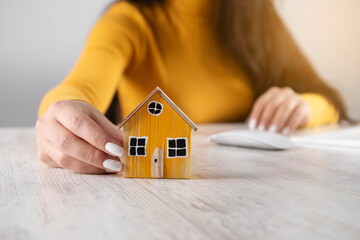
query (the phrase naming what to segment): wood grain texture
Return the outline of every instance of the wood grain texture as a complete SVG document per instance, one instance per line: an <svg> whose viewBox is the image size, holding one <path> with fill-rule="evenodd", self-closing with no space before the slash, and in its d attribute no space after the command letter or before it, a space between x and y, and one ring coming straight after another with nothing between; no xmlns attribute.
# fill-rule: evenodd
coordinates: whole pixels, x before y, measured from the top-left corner
<svg viewBox="0 0 360 240"><path fill-rule="evenodd" d="M287 151L264 151L218 146L208 142L208 136L213 133L242 127L240 125L203 125L198 132L193 135L192 164L192 180L156 179L136 179L122 178L116 175L87 175L75 174L66 170L46 167L37 160L36 151L35 130L26 128L0 129L0 239L72 240L119 239L291 239L360 239L360 151L349 151L302 148L297 148Z"/></svg>

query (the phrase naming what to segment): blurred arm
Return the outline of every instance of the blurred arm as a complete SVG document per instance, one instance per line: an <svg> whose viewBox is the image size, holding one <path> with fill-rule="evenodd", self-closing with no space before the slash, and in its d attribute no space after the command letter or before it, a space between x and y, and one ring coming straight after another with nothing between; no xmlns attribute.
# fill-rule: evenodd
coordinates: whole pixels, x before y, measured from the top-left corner
<svg viewBox="0 0 360 240"><path fill-rule="evenodd" d="M310 119L306 125L305 127L312 127L324 125L337 123L339 120L339 114L338 112L330 102L323 96L319 94L313 93L302 93L304 94L300 94L301 98L309 104L311 109L311 115Z"/></svg>
<svg viewBox="0 0 360 240"><path fill-rule="evenodd" d="M107 110L118 87L118 82L125 69L131 65L138 57L138 52L144 52L140 49L142 46L142 39L137 18L141 18L140 14L136 11L134 7L124 2L120 2L113 5L108 11L97 23L92 30L89 36L83 52L75 66L71 72L62 83L47 93L40 104L38 116L41 117L47 110L52 103L59 100L81 100L90 103L103 113Z"/></svg>

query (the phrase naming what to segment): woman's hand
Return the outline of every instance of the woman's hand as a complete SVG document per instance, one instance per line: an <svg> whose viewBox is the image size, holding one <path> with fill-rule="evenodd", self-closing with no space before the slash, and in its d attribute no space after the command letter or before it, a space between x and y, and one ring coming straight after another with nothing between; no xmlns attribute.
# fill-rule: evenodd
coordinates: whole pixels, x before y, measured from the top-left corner
<svg viewBox="0 0 360 240"><path fill-rule="evenodd" d="M251 129L266 130L270 132L279 132L285 135L290 135L295 130L300 127L303 127L309 121L311 112L309 104L300 98L301 97L290 88L286 87L284 88L272 87L257 99L250 114L249 127Z"/></svg>
<svg viewBox="0 0 360 240"><path fill-rule="evenodd" d="M65 100L63 101L58 101L52 104L46 114L39 118L36 124L38 152L38 156L41 161L49 166L66 168L79 173L95 173L120 172L122 168L120 160L123 151L122 144L122 134L107 118L91 105L85 102Z"/></svg>

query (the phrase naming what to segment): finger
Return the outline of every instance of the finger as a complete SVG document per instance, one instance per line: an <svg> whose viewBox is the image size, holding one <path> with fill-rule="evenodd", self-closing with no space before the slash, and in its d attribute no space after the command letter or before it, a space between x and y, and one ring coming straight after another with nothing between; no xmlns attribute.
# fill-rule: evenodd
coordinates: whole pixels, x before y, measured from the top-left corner
<svg viewBox="0 0 360 240"><path fill-rule="evenodd" d="M42 133L46 139L50 141L54 147L63 153L71 157L96 167L110 170L118 172L122 171L122 165L120 161L116 160L113 156L109 155L90 144L72 133L67 129L62 126L59 122L55 121L48 122L48 129L51 129L51 131L43 131Z"/></svg>
<svg viewBox="0 0 360 240"><path fill-rule="evenodd" d="M99 111L97 109L93 109L95 110L90 112L89 115L99 126L116 139L122 144L123 144L123 135L121 131L110 121Z"/></svg>
<svg viewBox="0 0 360 240"><path fill-rule="evenodd" d="M37 139L37 144L38 148L37 153L38 159L43 163L49 166L50 167L59 167L61 166L57 164L43 149L47 149L43 142L47 141L43 139L38 136Z"/></svg>
<svg viewBox="0 0 360 240"><path fill-rule="evenodd" d="M276 94L279 89L280 88L274 87L273 87L259 97L255 102L250 115L249 120L249 129L253 130L258 126L258 122L264 107L265 107L266 103L270 100L273 95Z"/></svg>
<svg viewBox="0 0 360 240"><path fill-rule="evenodd" d="M288 122L286 123L286 127L282 130L282 134L286 135L290 135L298 128L303 125L304 122L306 122L307 116L304 112L303 108L300 106L298 106L293 112L289 118Z"/></svg>
<svg viewBox="0 0 360 240"><path fill-rule="evenodd" d="M268 101L264 107L259 119L259 130L264 130L269 128L276 112L286 101L289 97L285 92L280 91L275 95L273 95L271 100Z"/></svg>
<svg viewBox="0 0 360 240"><path fill-rule="evenodd" d="M277 108L275 113L272 119L269 127L269 131L272 132L279 132L282 128L283 130L284 126L288 121L292 113L296 108L299 103L299 100L295 97L291 97L286 100Z"/></svg>
<svg viewBox="0 0 360 240"><path fill-rule="evenodd" d="M89 164L85 163L65 154L61 152L53 146L50 142L46 141L47 142L43 145L47 147L46 148L49 154L56 163L62 167L73 171L77 173L96 174L103 174L108 172L105 169L99 168Z"/></svg>
<svg viewBox="0 0 360 240"><path fill-rule="evenodd" d="M64 127L77 136L82 139L86 141L97 148L114 156L121 157L123 153L123 148L120 146L121 142L108 133L103 129L92 119L85 113L71 106L64 109L62 114L57 114L56 118Z"/></svg>

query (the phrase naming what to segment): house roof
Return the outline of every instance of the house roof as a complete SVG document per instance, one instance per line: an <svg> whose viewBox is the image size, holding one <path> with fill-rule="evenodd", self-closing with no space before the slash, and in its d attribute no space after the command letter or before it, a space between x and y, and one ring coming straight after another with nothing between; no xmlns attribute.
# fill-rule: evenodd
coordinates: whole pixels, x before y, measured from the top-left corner
<svg viewBox="0 0 360 240"><path fill-rule="evenodd" d="M137 113L137 112L149 99L157 93L171 106L174 111L178 113L181 118L195 131L199 130L198 129L197 127L185 114L159 87L156 87L133 111L116 126L119 128L120 128Z"/></svg>

